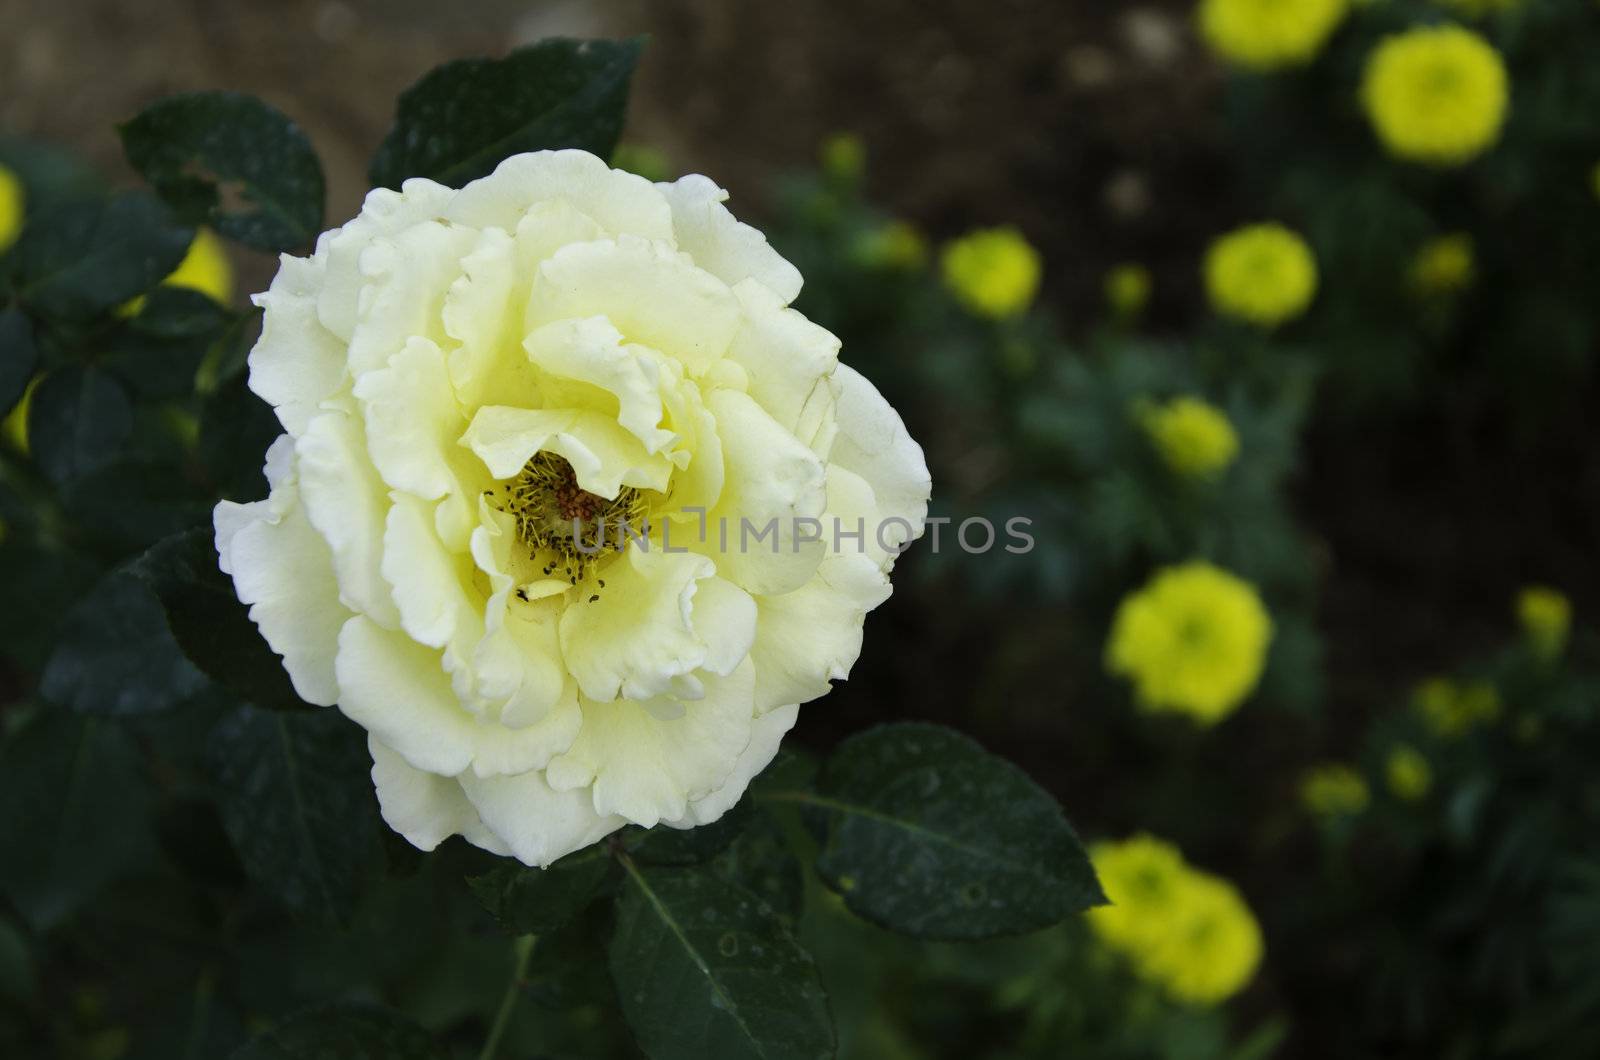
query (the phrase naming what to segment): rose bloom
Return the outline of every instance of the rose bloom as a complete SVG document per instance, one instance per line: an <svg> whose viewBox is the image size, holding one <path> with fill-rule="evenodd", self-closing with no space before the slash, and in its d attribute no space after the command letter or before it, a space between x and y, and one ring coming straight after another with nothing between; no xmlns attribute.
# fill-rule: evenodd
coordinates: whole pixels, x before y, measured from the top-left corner
<svg viewBox="0 0 1600 1060"><path fill-rule="evenodd" d="M654 185L577 150L519 155L458 191L420 178L369 194L358 218L322 236L310 258L285 257L262 306L263 334L250 356L250 387L274 407L284 430L265 456L270 497L250 504L219 503L214 518L220 563L304 700L338 708L368 730L378 798L387 823L423 850L458 832L475 845L540 867L625 825L689 827L718 819L773 756L802 704L847 675L861 648L864 614L886 599L895 554L921 533L931 484L921 450L872 384L838 360L838 339L787 307L802 286L797 271L721 205L727 194L702 175Z"/></svg>

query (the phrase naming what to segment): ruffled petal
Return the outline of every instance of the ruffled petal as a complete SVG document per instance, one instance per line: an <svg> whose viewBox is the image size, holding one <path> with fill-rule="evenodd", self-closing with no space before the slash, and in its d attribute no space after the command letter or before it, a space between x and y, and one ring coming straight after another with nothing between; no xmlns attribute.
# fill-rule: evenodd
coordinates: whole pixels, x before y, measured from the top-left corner
<svg viewBox="0 0 1600 1060"><path fill-rule="evenodd" d="M789 704L769 711L754 720L749 743L741 754L731 774L717 791L689 803L688 811L683 817L663 822L673 827L688 828L711 823L717 820L738 802L753 779L763 771L776 755L783 737L796 723L799 708L797 704Z"/></svg>
<svg viewBox="0 0 1600 1060"><path fill-rule="evenodd" d="M370 460L360 423L343 411L327 411L312 420L296 444L296 464L307 517L331 548L341 601L351 610L366 614L382 626L393 628L400 622L388 584L381 571L388 498Z"/></svg>
<svg viewBox="0 0 1600 1060"><path fill-rule="evenodd" d="M670 244L624 237L616 242L605 240L567 245L541 264L534 282L525 323L530 331L558 320L604 316L628 339L679 359L692 376L701 374L723 357L738 327L741 313L738 302L726 284L672 249Z"/></svg>
<svg viewBox="0 0 1600 1060"><path fill-rule="evenodd" d="M757 597L758 633L750 653L756 669L755 705L761 713L792 703L806 703L829 692L831 680L845 679L861 651L865 614L886 600L891 590L886 576L878 566L865 556L845 554L830 557L821 564L815 577L801 588L779 596Z"/></svg>
<svg viewBox="0 0 1600 1060"><path fill-rule="evenodd" d="M607 498L615 498L623 485L665 491L673 468L665 456L648 452L640 442L617 423L615 416L587 410L555 409L525 409L494 405L479 409L460 442L477 454L494 479L508 479L518 474L533 455L544 450L558 454L570 464L577 484L585 491Z"/></svg>
<svg viewBox="0 0 1600 1060"><path fill-rule="evenodd" d="M700 267L716 275L730 286L747 279L754 279L770 290L785 304L794 301L802 288L802 278L798 270L774 250L760 231L736 219L722 204L729 194L704 175L691 174L671 183L656 184L670 205L677 246L691 256Z"/></svg>
<svg viewBox="0 0 1600 1060"><path fill-rule="evenodd" d="M419 770L452 777L471 766L477 736L475 719L462 709L441 666L440 654L413 641L403 633L386 630L362 615L347 620L338 636L337 672L340 710Z"/></svg>
<svg viewBox="0 0 1600 1060"><path fill-rule="evenodd" d="M334 663L339 629L351 613L340 603L333 574L333 559L326 545L306 519L295 480L284 470L274 472L270 499L242 505L227 501L217 504L213 517L220 568L234 579L235 590L270 647L281 656L298 696L315 705L330 706L339 698ZM269 451L268 470L287 466L281 458L293 444L285 434Z"/></svg>
<svg viewBox="0 0 1600 1060"><path fill-rule="evenodd" d="M541 389L547 408L592 408L610 415L638 439L648 452L655 453L674 440L674 433L659 426L664 416L657 362L634 347L624 346L622 335L603 317L554 322L536 330L522 344L534 364L552 377Z"/></svg>
<svg viewBox="0 0 1600 1060"><path fill-rule="evenodd" d="M373 760L372 776L384 821L414 846L423 851L431 851L451 835L459 834L475 845L501 856L511 853L502 840L486 827L456 779L418 770L374 737L369 736L368 747Z"/></svg>
<svg viewBox="0 0 1600 1060"><path fill-rule="evenodd" d="M554 790L538 770L511 776L478 777L468 772L458 782L488 828L500 838L518 860L529 866L546 867L562 856L592 844L627 823L622 817L597 813L588 790Z"/></svg>
<svg viewBox="0 0 1600 1060"><path fill-rule="evenodd" d="M891 549L900 546L922 535L932 483L921 447L909 436L900 417L871 383L849 366L841 363L832 377L838 433L830 450L829 461L857 474L871 486L880 520L898 521L884 527L884 539Z"/></svg>
<svg viewBox="0 0 1600 1060"><path fill-rule="evenodd" d="M469 183L456 193L443 215L452 222L478 228L496 227L514 232L521 218L535 205L564 199L614 235L626 233L653 239L672 239L672 213L666 201L654 185L638 176L610 168L600 158L579 149L523 153L506 158L491 175Z"/></svg>
<svg viewBox="0 0 1600 1060"><path fill-rule="evenodd" d="M721 439L725 476L722 494L707 518L703 536L698 525L683 544L716 559L718 573L755 595L784 593L800 586L811 576L825 553L823 515L826 499L824 466L813 452L782 427L749 396L736 391L717 390L707 400Z"/></svg>
<svg viewBox="0 0 1600 1060"><path fill-rule="evenodd" d="M323 400L341 389L346 379L346 349L344 341L326 329L317 315L317 300L326 268L325 255L319 253L308 259L281 255L279 269L266 293L255 295L251 301L264 310L261 334L248 356L249 388L272 406L283 428L294 437L303 432Z"/></svg>
<svg viewBox="0 0 1600 1060"><path fill-rule="evenodd" d="M551 761L546 774L552 788L581 790L592 783L594 810L601 815L618 815L644 827L685 817L690 803L724 787L750 740L752 728L753 667L747 661L727 677L707 676L703 698L681 704L683 711L653 711L645 704L623 700L607 703L583 701L583 725L571 750Z"/></svg>

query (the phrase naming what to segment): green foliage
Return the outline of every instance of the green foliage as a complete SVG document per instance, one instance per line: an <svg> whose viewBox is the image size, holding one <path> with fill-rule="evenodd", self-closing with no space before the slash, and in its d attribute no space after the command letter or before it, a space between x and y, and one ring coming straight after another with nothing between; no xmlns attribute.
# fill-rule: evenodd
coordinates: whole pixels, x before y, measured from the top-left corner
<svg viewBox="0 0 1600 1060"><path fill-rule="evenodd" d="M128 161L181 217L190 224L208 224L224 236L263 251L289 250L310 245L322 229L324 180L319 161L303 131L282 114L254 97L228 92L202 92L172 96L158 102L118 128Z"/></svg>
<svg viewBox="0 0 1600 1060"><path fill-rule="evenodd" d="M446 1060L448 1054L430 1039L427 1033L398 1013L371 1006L341 1005L321 1008L295 1016L265 1032L231 1054L230 1060L315 1060L335 1056L343 1060Z"/></svg>
<svg viewBox="0 0 1600 1060"><path fill-rule="evenodd" d="M609 948L609 964L628 1023L647 1055L664 1060L722 1057L818 1058L835 1054L834 1031L816 965L773 909L755 895L709 873L688 869L642 867L624 860L627 876L618 905L616 930Z"/></svg>
<svg viewBox="0 0 1600 1060"><path fill-rule="evenodd" d="M855 913L887 928L923 938L972 939L1042 928L1104 900L1086 855L1055 801L1011 764L986 753L972 740L936 726L902 724L879 727L846 740L825 763L813 792L771 792L767 799L792 799L806 808L820 839L817 871Z"/></svg>
<svg viewBox="0 0 1600 1060"><path fill-rule="evenodd" d="M278 897L291 908L337 921L348 919L380 858L378 846L381 825L368 779L370 764L362 734L333 712L266 711L246 705L221 718L207 740L207 754L223 823L246 872L265 891Z"/></svg>
<svg viewBox="0 0 1600 1060"><path fill-rule="evenodd" d="M491 171L507 156L540 149L577 148L608 158L620 135L629 84L644 41L583 41L551 39L518 50L502 59L462 59L437 68L400 96L395 123L371 162L369 176L373 186L397 188L406 177L426 177L456 188Z"/></svg>
<svg viewBox="0 0 1600 1060"><path fill-rule="evenodd" d="M0 415L8 414L21 398L37 367L38 355L32 332L32 325L21 311L13 308L0 311Z"/></svg>
<svg viewBox="0 0 1600 1060"><path fill-rule="evenodd" d="M170 210L147 194L129 192L99 202L67 204L29 224L8 256L10 296L30 311L49 318L64 319L91 317L105 312L151 288L179 264L193 236L193 229L180 224Z"/></svg>

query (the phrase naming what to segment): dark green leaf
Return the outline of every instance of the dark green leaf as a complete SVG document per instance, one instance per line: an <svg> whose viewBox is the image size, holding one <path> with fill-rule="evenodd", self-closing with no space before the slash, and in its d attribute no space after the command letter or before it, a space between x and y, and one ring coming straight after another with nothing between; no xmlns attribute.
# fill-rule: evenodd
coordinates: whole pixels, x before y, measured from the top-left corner
<svg viewBox="0 0 1600 1060"><path fill-rule="evenodd" d="M199 291L162 285L145 297L140 313L99 340L99 364L122 380L132 393L155 399L182 399L195 391L197 371L209 350L224 336L233 321L233 315Z"/></svg>
<svg viewBox="0 0 1600 1060"><path fill-rule="evenodd" d="M258 499L267 495L267 485L264 475L265 452L272 442L283 430L270 406L248 389L246 377L241 373L226 380L207 399L201 413L199 453L208 477L217 492L228 498L242 501Z"/></svg>
<svg viewBox="0 0 1600 1060"><path fill-rule="evenodd" d="M858 915L889 929L925 938L972 939L1041 929L1104 900L1087 856L1055 800L1015 767L955 731L926 724L906 723L881 726L845 740L825 764L814 791L772 795L801 803L821 842L817 871Z"/></svg>
<svg viewBox="0 0 1600 1060"><path fill-rule="evenodd" d="M181 225L166 206L148 195L127 192L102 202L67 205L31 220L10 256L18 298L38 313L66 319L100 314L150 289L179 265L194 235L193 228Z"/></svg>
<svg viewBox="0 0 1600 1060"><path fill-rule="evenodd" d="M614 863L603 847L593 846L563 857L543 870L524 866L510 859L504 859L490 871L467 879L470 889L481 905L513 934L548 935L567 923L594 898L604 883Z"/></svg>
<svg viewBox="0 0 1600 1060"><path fill-rule="evenodd" d="M205 677L188 662L168 630L160 604L148 587L131 573L118 570L100 581L70 613L41 679L42 697L83 714L117 716L145 714L172 709L205 687Z"/></svg>
<svg viewBox="0 0 1600 1060"><path fill-rule="evenodd" d="M449 1060L449 1055L422 1029L398 1013L374 1006L340 1003L296 1014L261 1034L231 1054L230 1060Z"/></svg>
<svg viewBox="0 0 1600 1060"><path fill-rule="evenodd" d="M13 523L0 550L0 585L5 585L6 605L0 608L0 653L27 671L37 672L44 664L54 646L55 637L67 613L100 575L100 570L78 551L42 547L19 539L19 528Z"/></svg>
<svg viewBox="0 0 1600 1060"><path fill-rule="evenodd" d="M782 827L771 813L755 813L748 827L709 863L711 871L755 894L792 923L798 920L802 911L804 895L804 875L801 866Z"/></svg>
<svg viewBox="0 0 1600 1060"><path fill-rule="evenodd" d="M703 869L639 867L627 862L628 875L616 910L616 925L608 957L625 1018L644 1051L657 1060L734 1060L745 1058L812 1060L835 1055L835 1038L828 1004L814 962L774 911L757 897Z"/></svg>
<svg viewBox="0 0 1600 1060"><path fill-rule="evenodd" d="M579 148L607 158L620 135L631 76L644 42L638 38L625 41L545 40L499 59L468 59L447 63L430 72L399 98L396 121L372 161L369 174L372 185L396 188L408 177L427 177L455 188L489 173L503 160L515 154L546 149Z"/></svg>
<svg viewBox="0 0 1600 1060"><path fill-rule="evenodd" d="M644 864L682 866L702 863L712 858L728 847L749 822L752 815L748 804L742 800L715 822L690 829L674 828L663 823L647 830L632 827L622 833L619 839L633 860Z"/></svg>
<svg viewBox="0 0 1600 1060"><path fill-rule="evenodd" d="M232 581L219 569L213 534L208 528L198 528L162 541L142 556L133 569L150 584L164 608L171 631L188 658L203 672L242 697L264 708L295 709L305 706L295 692L279 656L272 652L236 595Z"/></svg>
<svg viewBox="0 0 1600 1060"><path fill-rule="evenodd" d="M215 91L177 95L154 104L119 128L127 160L188 223L209 225L225 236L265 251L289 250L310 244L322 228L324 185L322 168L304 132L284 115L253 96Z"/></svg>
<svg viewBox="0 0 1600 1060"><path fill-rule="evenodd" d="M34 341L32 326L26 315L19 310L13 308L0 311L0 417L6 416L22 397L37 368L38 352Z"/></svg>
<svg viewBox="0 0 1600 1060"><path fill-rule="evenodd" d="M141 456L119 459L73 480L61 489L62 508L77 524L85 538L122 554L138 552L209 517L213 502L170 461Z"/></svg>
<svg viewBox="0 0 1600 1060"><path fill-rule="evenodd" d="M149 790L135 747L124 732L108 721L82 717L63 710L44 709L0 754L0 887L37 931L57 925L104 885L150 852L148 824Z"/></svg>
<svg viewBox="0 0 1600 1060"><path fill-rule="evenodd" d="M45 476L58 485L103 466L122 454L123 443L133 431L133 411L126 392L116 380L94 366L70 365L46 375L34 395L29 414L29 438L33 455Z"/></svg>
<svg viewBox="0 0 1600 1060"><path fill-rule="evenodd" d="M370 778L371 763L362 730L334 710L268 712L246 705L224 717L210 735L208 757L224 825L248 875L260 887L278 896L292 909L339 921L347 920L371 871L381 860L377 807Z"/></svg>

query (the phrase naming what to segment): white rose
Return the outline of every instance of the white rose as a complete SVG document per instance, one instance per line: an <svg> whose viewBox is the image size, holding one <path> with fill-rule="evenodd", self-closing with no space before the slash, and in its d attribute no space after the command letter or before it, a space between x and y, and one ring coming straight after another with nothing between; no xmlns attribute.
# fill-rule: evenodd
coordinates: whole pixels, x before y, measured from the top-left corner
<svg viewBox="0 0 1600 1060"><path fill-rule="evenodd" d="M895 552L921 533L931 484L921 450L873 385L837 360L838 340L788 307L802 285L797 271L721 205L727 194L702 175L654 185L577 150L520 155L458 191L421 179L369 194L358 218L322 236L310 258L285 257L267 294L262 335L250 356L250 388L274 406L285 432L267 452L268 499L214 510L219 561L304 700L338 707L368 730L378 797L387 823L423 850L458 832L477 845L542 867L628 823L688 827L717 819L772 757L802 703L820 697L858 658L865 613L886 599ZM589 555L602 519L649 523L650 542L633 541ZM742 542L741 519L757 532L776 519L779 536Z"/></svg>

